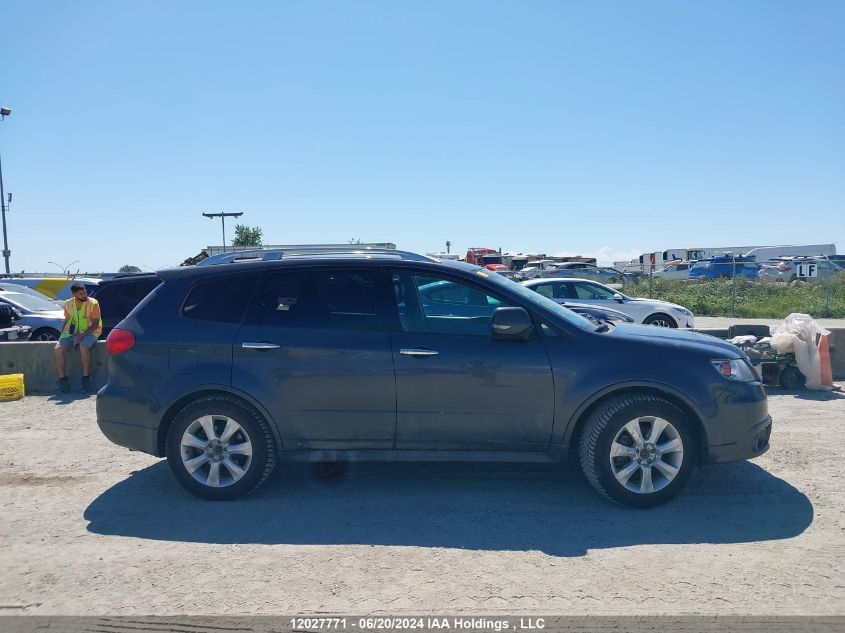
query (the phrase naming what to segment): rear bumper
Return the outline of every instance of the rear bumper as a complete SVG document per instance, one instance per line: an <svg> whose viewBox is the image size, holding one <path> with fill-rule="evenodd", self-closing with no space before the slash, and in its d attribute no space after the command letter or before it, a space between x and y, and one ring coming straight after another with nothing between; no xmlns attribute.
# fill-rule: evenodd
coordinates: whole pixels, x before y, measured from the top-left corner
<svg viewBox="0 0 845 633"><path fill-rule="evenodd" d="M772 425L772 420L770 416L766 416L766 418L752 425L740 435L737 441L725 444L713 445L709 447L708 463L719 463L745 460L760 456L769 450Z"/></svg>
<svg viewBox="0 0 845 633"><path fill-rule="evenodd" d="M112 442L120 446L158 456L158 445L157 431L140 426L118 423L98 418L97 423L103 434Z"/></svg>
<svg viewBox="0 0 845 633"><path fill-rule="evenodd" d="M159 403L148 393L106 384L98 393L96 405L98 426L102 432L111 442L124 447L157 456L162 456L158 445Z"/></svg>

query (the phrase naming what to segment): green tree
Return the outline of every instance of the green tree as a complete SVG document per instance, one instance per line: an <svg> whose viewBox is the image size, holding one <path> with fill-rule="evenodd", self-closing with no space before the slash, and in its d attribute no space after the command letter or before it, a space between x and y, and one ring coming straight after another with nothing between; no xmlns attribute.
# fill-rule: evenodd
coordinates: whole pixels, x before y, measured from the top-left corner
<svg viewBox="0 0 845 633"><path fill-rule="evenodd" d="M232 242L233 246L237 247L258 246L262 246L262 229L259 227L252 227L242 224L235 225L235 237Z"/></svg>
<svg viewBox="0 0 845 633"><path fill-rule="evenodd" d="M140 273L143 271L139 267L132 265L123 265L117 272L123 274L132 273Z"/></svg>

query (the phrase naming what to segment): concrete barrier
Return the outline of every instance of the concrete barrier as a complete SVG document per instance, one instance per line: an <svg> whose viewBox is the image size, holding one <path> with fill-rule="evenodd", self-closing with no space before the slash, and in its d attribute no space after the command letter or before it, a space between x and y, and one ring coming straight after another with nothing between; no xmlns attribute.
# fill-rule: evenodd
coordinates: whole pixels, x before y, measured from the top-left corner
<svg viewBox="0 0 845 633"><path fill-rule="evenodd" d="M17 343L0 343L0 374L24 373L26 394L43 394L56 392L57 386L57 376L54 357L55 342L21 342ZM91 376L94 388L98 389L106 383L108 374L108 359L104 341L99 341L92 350ZM71 381L71 390L78 391L81 387L82 370L79 351L74 350L65 353L67 374Z"/></svg>
<svg viewBox="0 0 845 633"><path fill-rule="evenodd" d="M56 390L57 380L53 351L55 343L43 342L24 342L20 343L0 343L0 374L23 373L27 394L41 394L52 393ZM834 378L839 379L845 378L845 328L832 328L829 340L831 361ZM104 341L99 341L92 351L92 363L91 374L94 387L98 389L107 382L108 370L108 359ZM81 365L78 351L66 353L66 367L73 391L81 387ZM721 335L723 330L701 331Z"/></svg>

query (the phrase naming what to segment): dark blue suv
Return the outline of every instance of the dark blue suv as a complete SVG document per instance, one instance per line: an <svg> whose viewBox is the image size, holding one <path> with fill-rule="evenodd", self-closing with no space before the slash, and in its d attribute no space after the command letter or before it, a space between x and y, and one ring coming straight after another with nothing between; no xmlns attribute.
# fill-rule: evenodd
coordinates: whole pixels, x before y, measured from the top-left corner
<svg viewBox="0 0 845 633"><path fill-rule="evenodd" d="M175 476L189 491L208 499L232 499L251 492L269 476L277 461L406 460L579 461L588 481L603 495L629 506L653 506L671 499L683 489L697 465L753 458L768 450L771 425L764 391L745 355L735 347L707 335L636 325L597 325L533 291L492 272L473 266L393 250L327 251L262 251L217 256L203 265L159 271L161 282L108 336L109 380L97 397L97 421L104 435L119 445L167 458Z"/></svg>

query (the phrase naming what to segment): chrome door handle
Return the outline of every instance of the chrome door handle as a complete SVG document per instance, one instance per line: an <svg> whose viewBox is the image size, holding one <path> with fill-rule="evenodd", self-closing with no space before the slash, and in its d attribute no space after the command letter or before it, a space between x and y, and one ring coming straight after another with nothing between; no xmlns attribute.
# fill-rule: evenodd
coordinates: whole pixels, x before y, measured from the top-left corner
<svg viewBox="0 0 845 633"><path fill-rule="evenodd" d="M277 349L281 346L276 344L265 342L242 342L242 348L247 349L266 350L273 349Z"/></svg>
<svg viewBox="0 0 845 633"><path fill-rule="evenodd" d="M412 356L417 357L425 357L438 355L440 353L437 351L428 349L408 348L400 349L400 354Z"/></svg>

